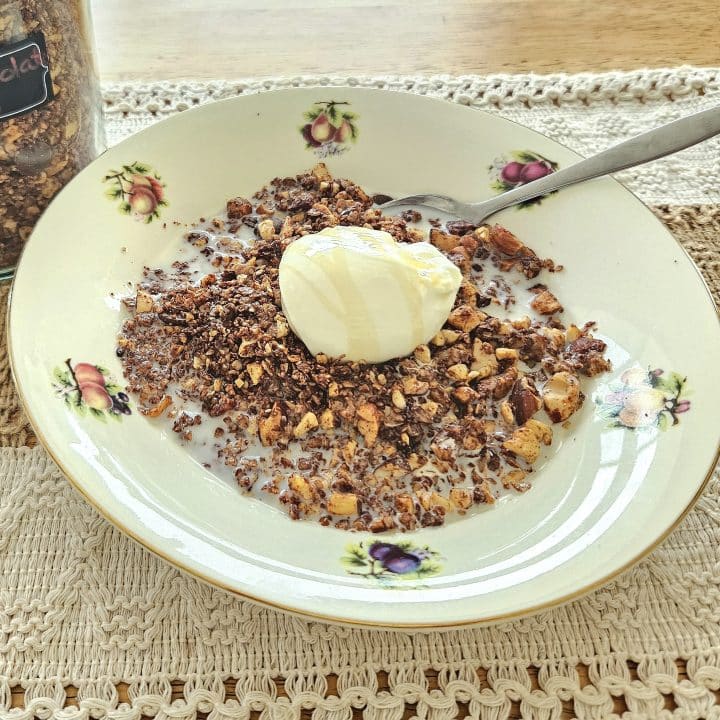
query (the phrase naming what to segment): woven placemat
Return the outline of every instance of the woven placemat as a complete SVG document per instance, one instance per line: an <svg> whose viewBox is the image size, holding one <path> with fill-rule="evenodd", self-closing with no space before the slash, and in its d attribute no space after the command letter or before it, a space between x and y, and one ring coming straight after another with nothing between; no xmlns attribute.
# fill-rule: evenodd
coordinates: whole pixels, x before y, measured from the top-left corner
<svg viewBox="0 0 720 720"><path fill-rule="evenodd" d="M0 352L0 717L139 720L144 716L189 719L205 713L215 720L290 720L310 713L315 720L399 720L415 716L432 720L503 718L720 718L720 478L713 477L706 492L678 530L648 558L605 587L580 600L533 617L485 628L414 634L352 629L308 621L245 602L194 580L147 553L108 524L76 494L34 439L12 391L4 341ZM644 128L720 102L717 70L684 69L569 76L497 76L493 78L327 78L322 80L430 94L497 112L542 129L586 154ZM697 262L716 298L720 292L720 167L718 142L657 167L624 175L623 180L648 203ZM112 140L199 102L291 84L314 84L318 78L276 81L107 87L108 129ZM0 333L4 339L7 287L0 288Z"/></svg>

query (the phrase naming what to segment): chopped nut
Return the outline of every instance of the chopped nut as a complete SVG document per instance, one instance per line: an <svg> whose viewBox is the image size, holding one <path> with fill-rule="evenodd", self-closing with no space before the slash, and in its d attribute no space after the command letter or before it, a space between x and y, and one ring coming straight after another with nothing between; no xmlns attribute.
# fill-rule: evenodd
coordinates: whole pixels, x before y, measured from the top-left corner
<svg viewBox="0 0 720 720"><path fill-rule="evenodd" d="M560 329L544 326L539 329L539 334L548 339L556 349L562 348L566 342L566 334Z"/></svg>
<svg viewBox="0 0 720 720"><path fill-rule="evenodd" d="M569 372L561 371L553 375L545 385L542 392L543 404L548 415L554 423L562 422L572 415L581 405L580 385L576 377Z"/></svg>
<svg viewBox="0 0 720 720"><path fill-rule="evenodd" d="M520 330L525 329L529 329L531 325L531 318L528 316L524 316L523 318L517 319L512 321L512 326L516 329Z"/></svg>
<svg viewBox="0 0 720 720"><path fill-rule="evenodd" d="M460 337L460 333L448 329L444 329L441 331L447 345L451 345L455 343L458 339Z"/></svg>
<svg viewBox="0 0 720 720"><path fill-rule="evenodd" d="M316 178L322 182L329 182L333 179L325 163L319 162L312 168L311 172Z"/></svg>
<svg viewBox="0 0 720 720"><path fill-rule="evenodd" d="M431 228L429 235L430 242L439 249L446 252L450 251L458 245L458 237L451 234L447 234L436 228Z"/></svg>
<svg viewBox="0 0 720 720"><path fill-rule="evenodd" d="M529 463L534 463L539 456L540 450L540 442L534 431L526 426L523 426L516 429L510 437L502 443L503 448L526 460Z"/></svg>
<svg viewBox="0 0 720 720"><path fill-rule="evenodd" d="M450 490L450 500L459 510L466 510L472 505L473 497L472 490L465 488L459 488L455 487Z"/></svg>
<svg viewBox="0 0 720 720"><path fill-rule="evenodd" d="M503 347L498 347L495 352L495 354L498 360L511 360L515 361L518 359L519 355L518 351L515 349Z"/></svg>
<svg viewBox="0 0 720 720"><path fill-rule="evenodd" d="M328 398L334 398L339 396L339 387L338 383L333 381L329 384L328 389Z"/></svg>
<svg viewBox="0 0 720 720"><path fill-rule="evenodd" d="M136 313L145 313L153 311L153 301L151 295L145 291L141 290L138 290L136 296L136 303L135 305Z"/></svg>
<svg viewBox="0 0 720 720"><path fill-rule="evenodd" d="M269 416L258 421L258 430L261 443L265 446L272 445L280 437L282 424L282 411L277 403L273 406Z"/></svg>
<svg viewBox="0 0 720 720"><path fill-rule="evenodd" d="M320 419L320 425L321 429L325 430L329 430L333 429L335 424L335 420L333 412L328 408L322 412Z"/></svg>
<svg viewBox="0 0 720 720"><path fill-rule="evenodd" d="M461 382L465 381L468 377L469 370L467 366L463 363L459 363L448 367L447 373L449 378L454 381Z"/></svg>
<svg viewBox="0 0 720 720"><path fill-rule="evenodd" d="M443 347L446 343L446 341L442 331L438 331L433 337L430 341L434 346L439 347Z"/></svg>
<svg viewBox="0 0 720 720"><path fill-rule="evenodd" d="M336 515L347 516L357 514L359 510L358 496L353 493L341 493L337 492L331 494L327 502L327 508L329 513Z"/></svg>
<svg viewBox="0 0 720 720"><path fill-rule="evenodd" d="M309 501L313 499L314 494L309 482L303 477L293 473L288 479L288 484L289 488L301 496L304 500Z"/></svg>
<svg viewBox="0 0 720 720"><path fill-rule="evenodd" d="M486 378L497 373L499 366L492 344L482 342L480 339L475 339L473 346L473 355L474 361L470 369L479 373L477 377L481 379Z"/></svg>
<svg viewBox="0 0 720 720"><path fill-rule="evenodd" d="M436 401L428 400L420 405L420 408L426 412L426 413L432 417L436 414L439 408L439 405Z"/></svg>
<svg viewBox="0 0 720 720"><path fill-rule="evenodd" d="M394 406L400 410L404 410L406 407L406 401L404 396L400 390L396 389L392 393L392 402Z"/></svg>
<svg viewBox="0 0 720 720"><path fill-rule="evenodd" d="M509 425L514 424L515 420L512 408L509 402L506 401L500 404L500 413L504 421Z"/></svg>
<svg viewBox="0 0 720 720"><path fill-rule="evenodd" d="M357 412L359 419L357 424L358 430L364 439L366 447L372 447L376 440L379 432L382 415L377 406L371 403L363 403L358 407Z"/></svg>
<svg viewBox="0 0 720 720"><path fill-rule="evenodd" d="M527 477L527 473L521 469L515 469L506 473L502 478L502 482L506 487L510 486L523 491L529 488L528 484L524 482L525 478Z"/></svg>
<svg viewBox="0 0 720 720"><path fill-rule="evenodd" d="M357 447L357 443L354 439L349 439L345 444L342 450L342 455L345 462L350 463L354 457L356 452Z"/></svg>
<svg viewBox="0 0 720 720"><path fill-rule="evenodd" d="M442 508L447 512L452 512L454 508L452 503L448 499L436 492L433 492L431 496L431 507L438 507Z"/></svg>
<svg viewBox="0 0 720 720"><path fill-rule="evenodd" d="M275 229L274 224L272 220L268 218L261 220L258 224L257 229L261 239L265 240L269 240L275 236Z"/></svg>
<svg viewBox="0 0 720 720"><path fill-rule="evenodd" d="M228 200L226 208L229 219L239 219L251 214L252 212L252 205L247 199L240 197Z"/></svg>
<svg viewBox="0 0 720 720"><path fill-rule="evenodd" d="M453 396L462 404L467 405L477 397L477 393L469 387L465 385L456 388L453 392Z"/></svg>
<svg viewBox="0 0 720 720"><path fill-rule="evenodd" d="M262 365L259 363L249 363L246 369L249 376L253 385L257 385L260 380L262 376L264 371Z"/></svg>
<svg viewBox="0 0 720 720"><path fill-rule="evenodd" d="M536 297L531 301L530 306L539 313L548 315L563 311L563 307L555 296L549 290L545 289L536 295Z"/></svg>
<svg viewBox="0 0 720 720"><path fill-rule="evenodd" d="M526 424L525 427L529 428L544 445L550 445L553 437L553 432L551 427L540 421L533 419L529 419Z"/></svg>
<svg viewBox="0 0 720 720"><path fill-rule="evenodd" d="M276 337L279 339L287 336L289 332L289 326L286 319L279 315L276 318Z"/></svg>
<svg viewBox="0 0 720 720"><path fill-rule="evenodd" d="M430 363L431 359L431 355L429 347L426 345L420 345L415 349L414 354L417 361L424 364Z"/></svg>
<svg viewBox="0 0 720 720"><path fill-rule="evenodd" d="M429 389L429 384L423 381L419 381L415 376L404 376L402 379L403 392L407 395L421 395L426 393Z"/></svg>
<svg viewBox="0 0 720 720"><path fill-rule="evenodd" d="M468 305L460 305L451 312L448 321L451 325L465 332L469 332L476 328L487 316L475 308Z"/></svg>
<svg viewBox="0 0 720 720"><path fill-rule="evenodd" d="M489 242L500 252L507 255L516 255L525 247L521 241L512 233L508 230L498 225L494 225L489 232Z"/></svg>
<svg viewBox="0 0 720 720"><path fill-rule="evenodd" d="M306 436L308 432L317 428L319 424L317 417L313 412L307 412L298 423L293 430L293 434L295 438L301 438Z"/></svg>
<svg viewBox="0 0 720 720"><path fill-rule="evenodd" d="M399 512L414 513L414 505L413 500L411 496L407 494L398 494L395 498L395 507Z"/></svg>
<svg viewBox="0 0 720 720"><path fill-rule="evenodd" d="M518 425L523 425L543 406L534 384L527 377L523 377L515 383L510 394L509 400L513 413L515 421Z"/></svg>
<svg viewBox="0 0 720 720"><path fill-rule="evenodd" d="M449 437L447 437L442 440L431 444L431 449L435 455L439 460L448 461L453 460L456 454L456 443L454 439Z"/></svg>
<svg viewBox="0 0 720 720"><path fill-rule="evenodd" d="M567 330L565 334L565 339L567 343L571 343L581 337L582 332L575 324L571 324Z"/></svg>

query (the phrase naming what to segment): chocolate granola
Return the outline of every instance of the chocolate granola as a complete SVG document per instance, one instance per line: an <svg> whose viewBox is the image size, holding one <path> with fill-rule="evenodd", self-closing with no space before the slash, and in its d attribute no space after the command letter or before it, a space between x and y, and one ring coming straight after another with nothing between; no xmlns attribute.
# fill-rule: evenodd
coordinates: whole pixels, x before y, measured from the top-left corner
<svg viewBox="0 0 720 720"><path fill-rule="evenodd" d="M284 249L298 237L335 225L360 225L389 232L399 243L426 240L418 212L385 216L368 193L350 180L332 178L323 164L293 178L277 178L250 199L238 197L228 201L225 215L186 235L189 245L207 260L209 271L196 278L185 261L177 263L172 273L147 270L135 296L125 301L132 312L119 337L118 348L129 387L143 412L152 417L168 415L181 439L191 443L200 425L212 423L215 459L232 470L241 489L276 497L292 518L315 517L324 525L377 532L442 524L450 512L466 513L473 505L493 503L501 487L523 492L543 446L552 443L552 426L536 417L543 409L552 422L565 422L584 402L579 377L607 371L604 343L589 334L593 324L565 327L558 317L563 308L546 286L535 283L530 288L543 319L503 319L490 313L490 305L506 308L516 301L504 274L532 279L555 268L502 226L477 226L458 220L432 226L428 238L460 268L464 279L446 324L428 344L419 346L411 356L369 366L310 353L289 328L281 309L277 270ZM255 237L250 244L241 235L250 227Z"/></svg>
<svg viewBox="0 0 720 720"><path fill-rule="evenodd" d="M6 45L41 35L46 54L41 61L49 67L52 98L31 111L0 120L0 270L13 266L39 217L59 190L96 156L103 141L101 100L93 60L87 4L79 0L17 0L9 3L0 1L0 54Z"/></svg>

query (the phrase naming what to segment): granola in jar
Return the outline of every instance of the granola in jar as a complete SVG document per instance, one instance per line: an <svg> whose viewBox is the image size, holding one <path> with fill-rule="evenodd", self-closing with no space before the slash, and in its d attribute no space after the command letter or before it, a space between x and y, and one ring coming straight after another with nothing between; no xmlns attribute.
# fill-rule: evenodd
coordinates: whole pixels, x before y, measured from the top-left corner
<svg viewBox="0 0 720 720"><path fill-rule="evenodd" d="M9 276L38 218L59 190L96 156L103 147L102 108L92 46L88 0L0 0L0 187L0 277Z"/></svg>

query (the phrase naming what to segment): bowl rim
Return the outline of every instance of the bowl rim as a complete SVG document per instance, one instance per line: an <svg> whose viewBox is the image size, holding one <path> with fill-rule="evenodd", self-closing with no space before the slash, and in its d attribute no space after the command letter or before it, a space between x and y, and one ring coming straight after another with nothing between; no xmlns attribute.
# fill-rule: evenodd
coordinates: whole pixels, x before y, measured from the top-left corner
<svg viewBox="0 0 720 720"><path fill-rule="evenodd" d="M92 498L68 470L45 437L37 417L33 413L18 378L18 360L15 356L12 341L13 294L15 280L22 266L25 253L23 248L9 293L6 314L6 338L11 376L21 405L40 444L75 490L105 519L127 536L152 554L192 577L247 601L307 619L364 628L405 631L459 628L493 624L519 619L572 602L605 585L639 562L661 545L684 520L706 489L720 458L720 430L715 451L703 480L695 493L671 524L662 531L655 539L622 565L596 580L561 596L520 610L472 619L437 623L431 622L387 623L313 612L257 596L250 592L237 589L170 556L121 522L107 509ZM502 120L515 126L531 131L560 146L582 159L580 153L546 134L515 121L478 108L449 101L444 98L419 94L403 89L368 88L349 85L318 85L310 88L302 87L281 88L234 96L193 107L152 124L117 143L142 134L159 124L187 114L200 111L209 104L237 102L242 99L262 94L292 94L319 89L343 90L372 94L400 93L446 106L450 104ZM701 284L714 312L718 329L720 329L720 309L705 279L690 254L675 236L636 194L612 176L605 176L627 193L645 210L681 250ZM32 242L33 231L25 246ZM62 195L64 187L52 201ZM104 155L105 150L93 162Z"/></svg>

